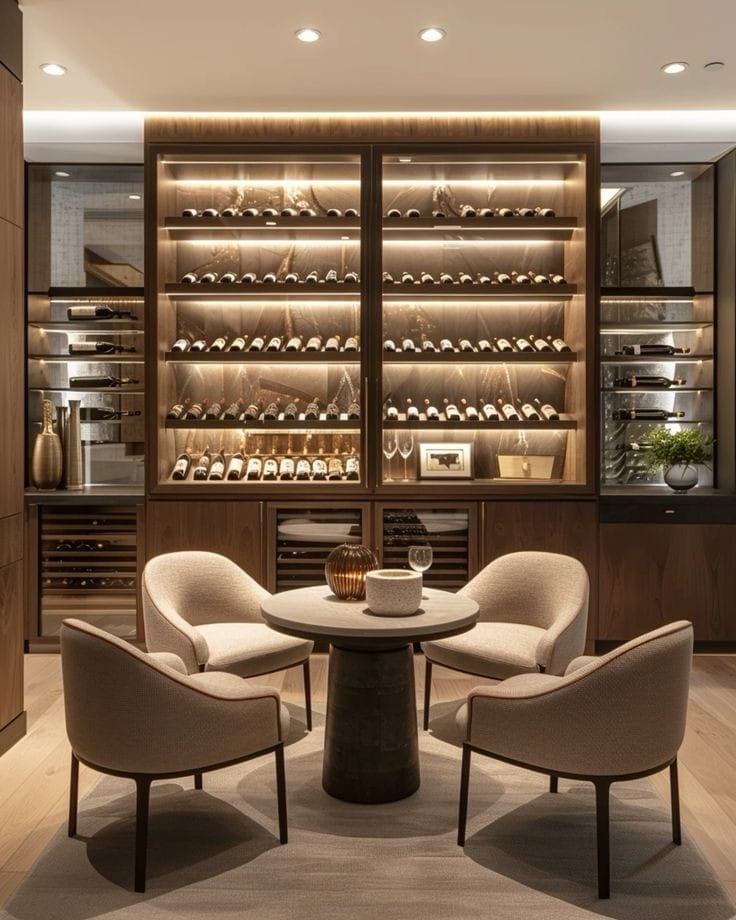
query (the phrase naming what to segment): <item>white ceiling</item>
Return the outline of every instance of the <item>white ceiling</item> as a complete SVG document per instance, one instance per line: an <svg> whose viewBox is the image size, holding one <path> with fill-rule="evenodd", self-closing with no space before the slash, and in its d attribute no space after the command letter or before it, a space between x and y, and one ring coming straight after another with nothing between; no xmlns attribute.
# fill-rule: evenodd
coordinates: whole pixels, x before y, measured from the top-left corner
<svg viewBox="0 0 736 920"><path fill-rule="evenodd" d="M25 37L25 107L43 110L223 111L296 110L499 110L736 109L736 0L501 0L278 0L270 3L237 0L22 0ZM447 30L447 39L434 45L419 41L417 31L430 24ZM297 42L293 31L304 24L320 29L324 39L312 45ZM39 65L47 60L65 65L69 73L60 79L41 75ZM658 67L672 60L688 60L688 72L669 78ZM714 73L703 71L704 63L725 60L727 67Z"/></svg>

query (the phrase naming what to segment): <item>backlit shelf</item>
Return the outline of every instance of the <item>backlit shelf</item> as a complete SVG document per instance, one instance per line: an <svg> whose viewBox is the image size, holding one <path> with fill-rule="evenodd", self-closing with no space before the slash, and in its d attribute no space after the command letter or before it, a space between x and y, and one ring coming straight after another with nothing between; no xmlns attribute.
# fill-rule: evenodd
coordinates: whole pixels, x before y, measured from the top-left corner
<svg viewBox="0 0 736 920"><path fill-rule="evenodd" d="M360 240L360 218L327 218L319 217L308 218L221 217L199 218L166 217L163 226L168 232L170 238L175 240L204 241L215 238L224 242L229 238L237 240L262 240L267 245L277 238L292 240L305 237L305 242L316 240L332 241L336 244L349 240Z"/></svg>
<svg viewBox="0 0 736 920"><path fill-rule="evenodd" d="M621 335L646 333L657 334L671 332L682 332L704 330L713 326L713 321L660 322L653 320L644 322L602 322L599 327L601 334L617 334Z"/></svg>
<svg viewBox="0 0 736 920"><path fill-rule="evenodd" d="M551 430L577 429L577 420L567 415L561 415L560 419L555 421L537 420L514 420L492 421L481 420L467 421L447 420L442 413L437 421L429 421L421 414L420 420L409 420L402 418L398 420L384 419L383 424L384 429L407 429L427 431L464 430L470 431L481 430Z"/></svg>
<svg viewBox="0 0 736 920"><path fill-rule="evenodd" d="M110 394L120 396L140 396L144 395L143 389L130 389L122 387L73 388L67 387L53 387L29 387L29 392L50 393L106 394Z"/></svg>
<svg viewBox="0 0 736 920"><path fill-rule="evenodd" d="M170 363L201 364L233 364L237 365L258 364L360 364L360 353L355 351L341 352L326 351L306 352L270 352L266 351L256 352L243 351L237 352L170 352L165 353L165 360Z"/></svg>
<svg viewBox="0 0 736 920"><path fill-rule="evenodd" d="M620 365L636 363L652 364L669 363L684 364L701 363L705 361L713 360L713 355L709 353L701 354L669 355L605 355L600 358L601 363Z"/></svg>
<svg viewBox="0 0 736 920"><path fill-rule="evenodd" d="M575 217L535 218L457 218L453 217L439 218L383 218L384 243L403 240L421 242L445 240L455 242L461 242L466 240L491 242L495 240L506 241L522 244L535 241L545 242L570 240L579 223Z"/></svg>
<svg viewBox="0 0 736 920"><path fill-rule="evenodd" d="M123 319L93 320L37 320L29 321L29 327L55 333L84 333L88 335L94 335L98 333L106 333L120 335L144 335L144 328L133 326L130 318Z"/></svg>
<svg viewBox="0 0 736 920"><path fill-rule="evenodd" d="M321 283L311 284L304 282L292 284L283 282L269 283L258 282L254 284L233 283L229 284L214 283L208 284L196 283L192 284L170 283L165 285L165 293L172 298L185 298L191 300L230 300L253 301L275 300L286 301L293 298L302 301L319 301L326 298L358 300L361 293L360 284L342 283Z"/></svg>
<svg viewBox="0 0 736 920"><path fill-rule="evenodd" d="M242 421L236 420L192 420L180 419L176 420L166 419L163 425L169 429L198 429L213 430L238 429L262 433L290 431L309 431L360 432L360 420L308 420L304 419L290 420L267 420L263 419Z"/></svg>
<svg viewBox="0 0 736 920"><path fill-rule="evenodd" d="M574 352L462 352L458 351L452 352L387 352L383 351L383 364L464 364L468 363L481 364L524 364L533 365L564 364L578 362L578 355Z"/></svg>
<svg viewBox="0 0 736 920"><path fill-rule="evenodd" d="M28 355L28 360L47 364L54 363L67 364L71 363L80 364L116 364L121 365L132 364L136 365L145 363L143 355L123 355L117 354L109 355L93 354L91 355Z"/></svg>
<svg viewBox="0 0 736 920"><path fill-rule="evenodd" d="M474 300L554 300L558 301L567 300L578 293L577 285L571 284L462 284L458 283L448 284L436 282L430 284L415 283L411 284L396 283L383 284L382 295L384 301L397 300L408 301L443 300L460 302Z"/></svg>
<svg viewBox="0 0 736 920"><path fill-rule="evenodd" d="M712 392L712 387L707 386L699 387L655 387L638 386L634 387L601 387L602 392L633 395L640 393L645 393L649 394L656 393L668 395L682 393L689 393Z"/></svg>

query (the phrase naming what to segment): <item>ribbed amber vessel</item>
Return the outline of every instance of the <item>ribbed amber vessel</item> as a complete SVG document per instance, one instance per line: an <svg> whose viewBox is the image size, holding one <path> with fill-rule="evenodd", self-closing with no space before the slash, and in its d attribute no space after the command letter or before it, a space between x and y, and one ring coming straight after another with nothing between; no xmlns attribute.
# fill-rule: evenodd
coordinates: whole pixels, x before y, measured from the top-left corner
<svg viewBox="0 0 736 920"><path fill-rule="evenodd" d="M337 597L343 600L361 600L365 598L365 582L367 572L378 569L378 561L373 551L369 548L362 545L348 544L342 544L331 551L325 565L325 575L328 586Z"/></svg>

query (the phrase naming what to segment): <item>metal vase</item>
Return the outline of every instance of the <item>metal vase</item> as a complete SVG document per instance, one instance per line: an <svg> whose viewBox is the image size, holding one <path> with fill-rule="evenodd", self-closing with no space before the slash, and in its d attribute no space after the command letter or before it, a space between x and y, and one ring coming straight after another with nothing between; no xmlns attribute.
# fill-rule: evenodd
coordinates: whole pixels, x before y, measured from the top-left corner
<svg viewBox="0 0 736 920"><path fill-rule="evenodd" d="M80 400L69 400L69 416L65 431L64 454L65 485L67 490L83 490L85 481L81 435Z"/></svg>
<svg viewBox="0 0 736 920"><path fill-rule="evenodd" d="M64 448L66 437L66 432L68 420L68 406L58 406L56 410L56 429L62 448L62 466L63 468ZM65 469L62 468L62 484L65 482Z"/></svg>
<svg viewBox="0 0 736 920"><path fill-rule="evenodd" d="M52 490L58 487L62 479L63 462L62 445L60 438L54 431L51 414L52 407L50 400L43 400L43 424L42 431L36 436L33 447L31 461L31 479L34 486L39 489L46 490Z"/></svg>

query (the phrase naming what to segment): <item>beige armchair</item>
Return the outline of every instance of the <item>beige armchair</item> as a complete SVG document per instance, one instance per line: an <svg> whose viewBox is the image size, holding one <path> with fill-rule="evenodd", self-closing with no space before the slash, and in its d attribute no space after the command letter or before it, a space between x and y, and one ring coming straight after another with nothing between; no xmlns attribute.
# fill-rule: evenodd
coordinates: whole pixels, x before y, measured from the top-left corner
<svg viewBox="0 0 736 920"><path fill-rule="evenodd" d="M458 833L458 844L464 846L471 757L473 752L550 775L550 791L557 792L558 777L592 781L596 789L598 873L599 898L610 897L609 838L609 795L611 783L639 778L670 768L673 841L681 844L677 766L677 755L684 736L693 645L692 624L681 620L644 635L599 658L585 657L571 662L564 677L542 674L517 676L494 686L478 688L470 693L467 704L457 715L464 734Z"/></svg>
<svg viewBox="0 0 736 920"><path fill-rule="evenodd" d="M481 677L502 680L518 674L543 672L562 675L568 664L584 650L587 624L589 581L585 568L578 560L565 555L543 552L518 552L498 557L457 593L469 596L478 603L480 610L479 621L473 629L459 636L422 643L425 659L424 730L428 728L433 664Z"/></svg>
<svg viewBox="0 0 736 920"><path fill-rule="evenodd" d="M131 778L136 782L137 799L134 890L145 891L147 835L150 787L153 780L193 775L197 789L202 787L202 774L269 753L275 754L280 842L287 843L287 833L283 739L288 731L289 717L276 690L247 687L234 675L214 673L188 675L182 661L174 654L146 655L122 640L77 620L65 620L60 634L67 733L72 747L70 802L68 836L76 835L79 762L103 773Z"/></svg>
<svg viewBox="0 0 736 920"><path fill-rule="evenodd" d="M312 729L311 695L309 658L313 648L312 641L284 635L273 630L263 622L260 610L261 601L270 594L231 560L213 553L188 551L160 555L149 561L143 570L142 595L147 649L154 652L166 651L178 654L189 672L206 671L228 672L243 678L256 677L297 666L303 667L307 729Z"/></svg>

